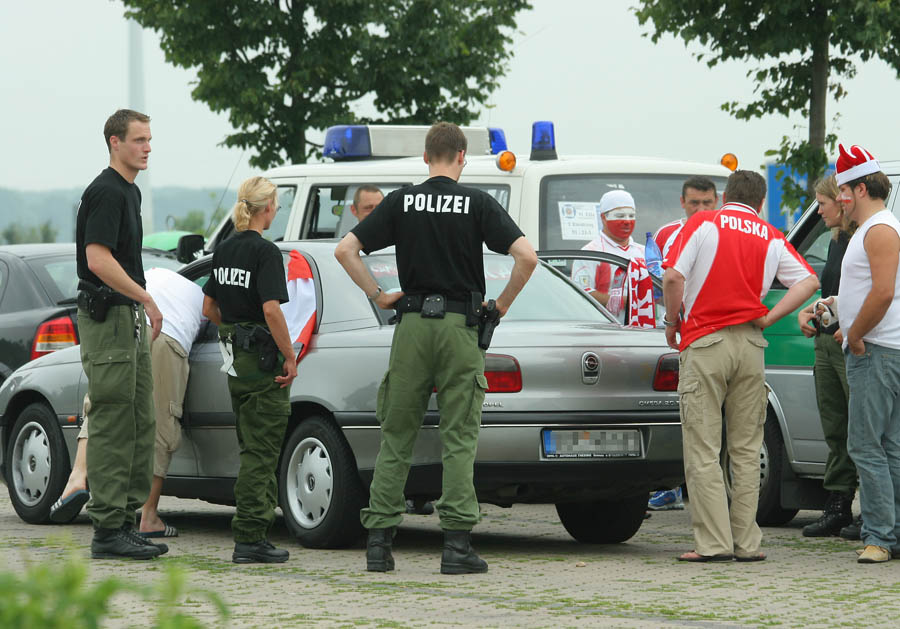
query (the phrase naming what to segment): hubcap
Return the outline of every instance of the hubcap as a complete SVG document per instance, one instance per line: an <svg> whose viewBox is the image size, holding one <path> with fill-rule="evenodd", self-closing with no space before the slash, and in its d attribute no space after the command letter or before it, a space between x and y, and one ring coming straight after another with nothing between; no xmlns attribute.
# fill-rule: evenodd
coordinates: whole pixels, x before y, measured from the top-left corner
<svg viewBox="0 0 900 629"><path fill-rule="evenodd" d="M293 451L289 460L286 487L289 508L294 519L304 528L313 528L319 525L327 514L333 497L333 477L332 466L329 454L322 442L315 438L309 437L300 442Z"/></svg>
<svg viewBox="0 0 900 629"><path fill-rule="evenodd" d="M760 450L760 492L764 489L769 481L771 471L768 450L764 440ZM723 442L722 451L722 466L725 471L724 478L727 493L730 498L732 491L732 470L730 457Z"/></svg>
<svg viewBox="0 0 900 629"><path fill-rule="evenodd" d="M25 506L32 507L39 503L44 496L48 487L51 468L51 455L48 437L41 425L36 422L28 422L17 435L13 448L11 461L12 483L18 498Z"/></svg>

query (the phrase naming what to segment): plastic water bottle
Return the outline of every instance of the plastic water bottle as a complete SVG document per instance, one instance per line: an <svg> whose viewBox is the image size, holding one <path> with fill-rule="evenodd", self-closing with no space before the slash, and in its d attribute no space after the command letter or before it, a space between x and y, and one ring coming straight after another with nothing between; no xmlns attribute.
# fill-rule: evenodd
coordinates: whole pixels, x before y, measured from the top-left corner
<svg viewBox="0 0 900 629"><path fill-rule="evenodd" d="M645 263L650 274L658 278L662 278L663 273L661 264L662 262L662 254L657 244L653 238L652 232L646 232L645 257ZM654 283L653 296L656 301L660 300L662 296L661 292Z"/></svg>

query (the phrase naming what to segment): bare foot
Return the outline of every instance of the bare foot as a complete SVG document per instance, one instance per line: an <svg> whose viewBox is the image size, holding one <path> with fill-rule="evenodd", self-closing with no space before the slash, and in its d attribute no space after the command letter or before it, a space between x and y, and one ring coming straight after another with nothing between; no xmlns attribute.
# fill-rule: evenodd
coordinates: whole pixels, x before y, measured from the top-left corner
<svg viewBox="0 0 900 629"><path fill-rule="evenodd" d="M77 491L87 489L87 478L82 476L77 476L73 474L69 478L67 483L61 495L61 498L65 498Z"/></svg>
<svg viewBox="0 0 900 629"><path fill-rule="evenodd" d="M158 531L165 529L165 524L156 512L150 513L145 509L142 509L141 514L141 519L139 527L139 531L143 533Z"/></svg>

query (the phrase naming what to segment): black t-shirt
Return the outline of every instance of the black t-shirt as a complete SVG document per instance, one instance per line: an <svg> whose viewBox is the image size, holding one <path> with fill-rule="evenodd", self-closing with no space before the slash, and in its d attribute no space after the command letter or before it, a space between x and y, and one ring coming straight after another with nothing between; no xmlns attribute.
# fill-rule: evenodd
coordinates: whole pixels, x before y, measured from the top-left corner
<svg viewBox="0 0 900 629"><path fill-rule="evenodd" d="M837 239L830 240L826 263L821 275L821 294L822 298L826 298L830 296L837 295L840 283L841 273L841 264L849 242L849 236L845 231L840 231Z"/></svg>
<svg viewBox="0 0 900 629"><path fill-rule="evenodd" d="M249 229L238 233L225 240L215 249L210 278L203 287L203 292L217 301L224 323L252 322L265 323L262 304L273 299L283 304L288 301L284 264L281 252L275 244L263 238L258 232Z"/></svg>
<svg viewBox="0 0 900 629"><path fill-rule="evenodd" d="M399 189L391 193L352 231L361 242L367 254L395 244L400 286L406 294L415 295L439 293L456 300L468 300L470 292L478 291L484 296L485 286L482 243L497 253L506 254L514 241L524 235L497 201L486 192L461 186L450 178L441 176L432 178L419 185Z"/></svg>
<svg viewBox="0 0 900 629"><path fill-rule="evenodd" d="M127 182L114 168L106 167L84 191L77 213L76 226L76 257L78 277L99 287L103 282L87 267L86 246L90 244L100 244L109 248L114 258L131 278L142 287L146 286L141 255L142 238L141 205L141 194L137 184Z"/></svg>

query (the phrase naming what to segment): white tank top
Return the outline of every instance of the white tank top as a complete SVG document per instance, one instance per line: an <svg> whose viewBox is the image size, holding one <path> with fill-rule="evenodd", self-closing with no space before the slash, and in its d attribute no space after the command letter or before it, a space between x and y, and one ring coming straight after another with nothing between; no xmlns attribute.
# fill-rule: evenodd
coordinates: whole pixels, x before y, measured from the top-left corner
<svg viewBox="0 0 900 629"><path fill-rule="evenodd" d="M900 222L888 209L876 213L863 223L851 238L842 262L838 304L840 325L845 338L843 347L847 346L846 336L848 331L857 317L864 301L872 288L871 270L868 257L864 247L864 239L869 229L876 225L885 224L893 228L900 237ZM878 324L863 336L863 340L885 347L900 349L900 269L898 271L895 282L893 299L885 315Z"/></svg>

